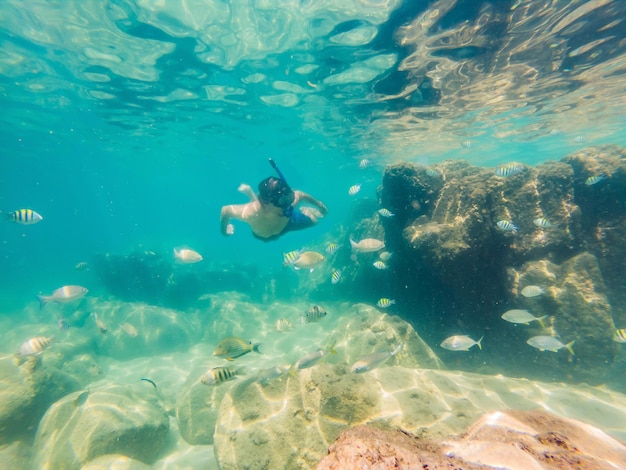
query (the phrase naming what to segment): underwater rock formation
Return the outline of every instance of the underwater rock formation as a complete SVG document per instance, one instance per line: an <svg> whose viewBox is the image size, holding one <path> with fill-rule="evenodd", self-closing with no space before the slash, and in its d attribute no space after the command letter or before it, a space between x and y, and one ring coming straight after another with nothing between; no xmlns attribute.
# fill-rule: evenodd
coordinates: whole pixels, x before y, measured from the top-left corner
<svg viewBox="0 0 626 470"><path fill-rule="evenodd" d="M71 392L80 388L79 384L74 378L62 371L45 365L40 356L29 356L18 366L14 357L10 356L0 357L0 414L0 445L20 439L32 438L37 424L47 409L54 401Z"/></svg>
<svg viewBox="0 0 626 470"><path fill-rule="evenodd" d="M110 386L70 394L57 402L48 410L40 422L35 441L36 452L33 461L34 468L51 468L80 469L82 465L100 456L108 454L120 454L149 464L157 459L169 430L169 418L154 396L146 393L143 387Z"/></svg>
<svg viewBox="0 0 626 470"><path fill-rule="evenodd" d="M561 418L544 411L496 411L484 415L458 438L441 440L419 439L401 430L380 428L371 426L358 426L344 431L329 449L329 454L320 461L315 470L337 470L349 468L375 468L379 469L416 468L440 469L453 467L468 470L490 468L506 468L512 470L532 470L574 468L581 470L606 470L624 467L626 463L626 447L597 428L575 420Z"/></svg>
<svg viewBox="0 0 626 470"><path fill-rule="evenodd" d="M501 346L507 344L510 330L499 317L508 308L519 308L519 297L514 292L507 271L518 270L526 263L544 261L561 264L586 251L596 256L606 291L594 280L595 287L608 302L600 321L589 322L589 327L571 331L571 338L583 343L576 355L582 366L567 371L560 379L602 381L603 373L591 374L586 367L613 359L616 349L605 341L612 324L619 328L626 326L626 290L623 280L626 275L626 265L621 261L626 254L623 241L626 237L626 150L613 146L587 149L564 158L559 162L549 161L535 167L512 163L498 168L496 172L461 161L447 161L430 168L411 163L389 164L383 175L383 185L379 195L379 206L389 209L396 216L382 220L387 248L394 253L388 273L389 284L395 291L387 296L396 299L398 308L420 327L420 333L430 342L438 344L450 330L480 334L487 331L485 343L488 349L491 338ZM502 351L495 360L511 370L520 365L512 351ZM601 337L597 350L591 344L593 335ZM372 278L368 285L380 284ZM566 338L568 332L556 330ZM569 321L560 324L565 328Z"/></svg>
<svg viewBox="0 0 626 470"><path fill-rule="evenodd" d="M147 465L142 462L123 455L114 455L103 455L93 460L81 467L81 470L101 470L105 469L126 470L148 470L152 468L151 466Z"/></svg>

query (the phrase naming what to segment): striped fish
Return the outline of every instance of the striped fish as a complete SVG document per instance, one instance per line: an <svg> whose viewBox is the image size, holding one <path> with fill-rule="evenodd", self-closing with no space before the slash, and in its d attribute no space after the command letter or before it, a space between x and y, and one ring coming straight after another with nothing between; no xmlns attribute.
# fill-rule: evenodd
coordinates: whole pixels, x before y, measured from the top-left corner
<svg viewBox="0 0 626 470"><path fill-rule="evenodd" d="M229 380L234 378L238 372L228 367L215 367L210 369L202 376L200 380L202 384L207 385L218 385Z"/></svg>
<svg viewBox="0 0 626 470"><path fill-rule="evenodd" d="M427 168L426 171L427 176L431 177L432 178L440 178L441 176L441 175L438 170L437 170L433 168Z"/></svg>
<svg viewBox="0 0 626 470"><path fill-rule="evenodd" d="M40 214L30 209L22 209L6 214L8 220L25 225L29 225L34 224L40 222L43 218Z"/></svg>
<svg viewBox="0 0 626 470"><path fill-rule="evenodd" d="M283 253L283 266L289 266L293 264L300 256L302 252L301 248L298 250L293 250L286 253Z"/></svg>
<svg viewBox="0 0 626 470"><path fill-rule="evenodd" d="M357 194L361 189L361 184L356 184L354 185L353 185L349 188L348 193L351 196L353 196Z"/></svg>
<svg viewBox="0 0 626 470"><path fill-rule="evenodd" d="M387 269L387 266L383 261L379 260L375 262L374 261L373 265L376 269L383 270Z"/></svg>
<svg viewBox="0 0 626 470"><path fill-rule="evenodd" d="M31 338L24 342L19 348L17 352L18 356L29 356L38 355L45 349L49 346L53 338L41 336L37 337Z"/></svg>
<svg viewBox="0 0 626 470"><path fill-rule="evenodd" d="M499 220L496 225L499 229L506 232L511 232L515 234L518 232L518 227L514 225L511 221L507 220Z"/></svg>
<svg viewBox="0 0 626 470"><path fill-rule="evenodd" d="M585 185L590 186L594 185L608 178L609 177L603 174L602 174L600 175L596 175L588 177L585 181Z"/></svg>
<svg viewBox="0 0 626 470"><path fill-rule="evenodd" d="M325 251L329 254L331 255L335 253L342 245L334 243L329 243L326 248Z"/></svg>
<svg viewBox="0 0 626 470"><path fill-rule="evenodd" d="M497 176L506 177L513 176L521 173L526 170L526 166L520 163L516 162L511 162L503 165L498 165L494 171Z"/></svg>
<svg viewBox="0 0 626 470"><path fill-rule="evenodd" d="M525 287L521 290L521 294L525 297L529 298L536 297L541 295L545 295L546 291L543 287L535 285L530 285Z"/></svg>
<svg viewBox="0 0 626 470"><path fill-rule="evenodd" d="M333 284L337 284L340 280L342 276L344 270L342 269L337 269L332 273L331 278L332 285Z"/></svg>
<svg viewBox="0 0 626 470"><path fill-rule="evenodd" d="M613 341L620 343L626 343L626 328L621 328L623 329L615 329L613 337Z"/></svg>
<svg viewBox="0 0 626 470"><path fill-rule="evenodd" d="M324 318L328 314L321 306L315 305L310 308L308 312L303 315L303 322L308 323L317 322Z"/></svg>
<svg viewBox="0 0 626 470"><path fill-rule="evenodd" d="M386 308L396 303L395 300L390 299L386 298L382 298L380 299L379 299L376 305L381 308Z"/></svg>
<svg viewBox="0 0 626 470"><path fill-rule="evenodd" d="M285 318L279 318L275 323L275 329L280 332L284 332L293 329L293 325L291 321Z"/></svg>
<svg viewBox="0 0 626 470"><path fill-rule="evenodd" d="M545 218L541 217L533 220L534 225L540 228L551 228L555 227L555 225Z"/></svg>
<svg viewBox="0 0 626 470"><path fill-rule="evenodd" d="M363 158L359 163L359 168L362 169L369 168L367 167L371 166L371 162L369 159L365 158Z"/></svg>
<svg viewBox="0 0 626 470"><path fill-rule="evenodd" d="M387 218L393 217L396 215L393 213L386 208L382 208L377 211L380 215Z"/></svg>
<svg viewBox="0 0 626 470"><path fill-rule="evenodd" d="M472 146L472 142L469 140L465 140L461 142L461 147L465 148L466 149L470 150Z"/></svg>

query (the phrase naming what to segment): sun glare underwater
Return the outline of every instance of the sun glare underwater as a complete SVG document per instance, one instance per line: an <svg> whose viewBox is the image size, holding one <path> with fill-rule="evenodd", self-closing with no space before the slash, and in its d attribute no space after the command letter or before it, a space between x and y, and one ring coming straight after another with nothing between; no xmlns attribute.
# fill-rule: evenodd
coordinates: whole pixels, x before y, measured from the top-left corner
<svg viewBox="0 0 626 470"><path fill-rule="evenodd" d="M404 458L406 467L448 465L463 468L566 468L626 468L626 165L626 3L618 0L295 0L273 1L173 0L5 1L0 5L0 137L3 142L0 161L0 467L32 469L351 468Z"/></svg>

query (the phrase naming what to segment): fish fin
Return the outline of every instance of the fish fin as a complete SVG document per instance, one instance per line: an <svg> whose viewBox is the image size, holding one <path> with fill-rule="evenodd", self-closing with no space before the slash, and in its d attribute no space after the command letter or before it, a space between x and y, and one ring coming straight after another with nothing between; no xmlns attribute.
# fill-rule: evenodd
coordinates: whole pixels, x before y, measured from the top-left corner
<svg viewBox="0 0 626 470"><path fill-rule="evenodd" d="M260 354L263 354L262 350L261 352L261 348L262 344L260 343L254 344L252 349L255 353L256 352Z"/></svg>
<svg viewBox="0 0 626 470"><path fill-rule="evenodd" d="M356 242L352 239L350 237L349 241L350 239L350 243L353 250L357 244L357 242Z"/></svg>
<svg viewBox="0 0 626 470"><path fill-rule="evenodd" d="M478 343L476 343L480 350L482 350L482 345L481 343L484 337L484 335L476 342Z"/></svg>
<svg viewBox="0 0 626 470"><path fill-rule="evenodd" d="M46 304L50 302L50 296L38 295L36 296L40 304L40 309L43 309Z"/></svg>
<svg viewBox="0 0 626 470"><path fill-rule="evenodd" d="M548 316L549 315L544 315L538 318L537 319L537 320L542 328L545 329L545 325L544 321Z"/></svg>
<svg viewBox="0 0 626 470"><path fill-rule="evenodd" d="M228 358L224 358L229 361L234 361L234 358L230 357L226 357Z"/></svg>
<svg viewBox="0 0 626 470"><path fill-rule="evenodd" d="M572 346L574 345L575 341L576 340L572 340L572 341L566 344L565 347L569 352L572 356L575 355L574 350L573 352Z"/></svg>

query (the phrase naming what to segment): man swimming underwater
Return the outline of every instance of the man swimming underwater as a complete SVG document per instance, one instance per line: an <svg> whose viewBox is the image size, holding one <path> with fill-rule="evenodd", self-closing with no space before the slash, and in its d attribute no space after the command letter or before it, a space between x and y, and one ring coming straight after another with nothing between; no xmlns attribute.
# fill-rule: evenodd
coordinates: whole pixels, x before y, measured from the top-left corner
<svg viewBox="0 0 626 470"><path fill-rule="evenodd" d="M292 190L273 160L268 160L280 177L269 177L260 182L258 187L259 192L257 197L249 185L242 184L238 189L250 198L250 203L243 204L222 206L220 220L222 235L229 236L234 234L234 227L230 222L231 218L243 221L250 226L255 237L264 241L275 240L287 232L304 229L315 225L319 219L327 214L327 208L322 202L299 190ZM296 210L296 206L301 202L309 203L317 207L304 207Z"/></svg>

